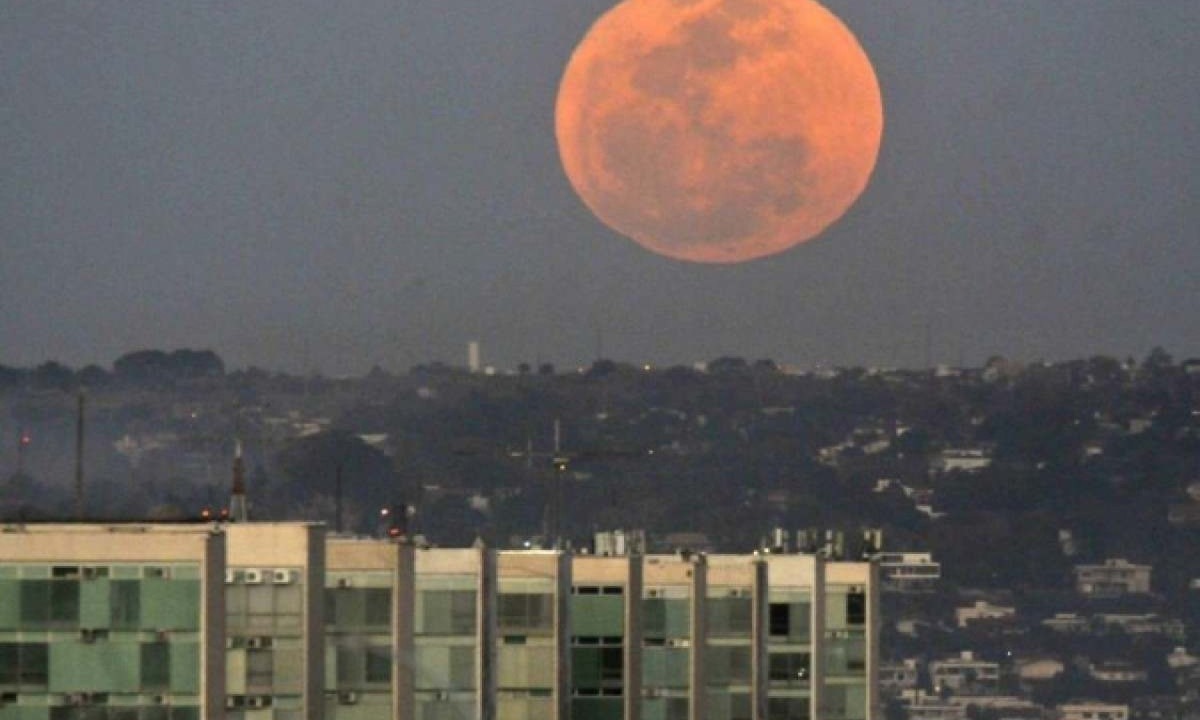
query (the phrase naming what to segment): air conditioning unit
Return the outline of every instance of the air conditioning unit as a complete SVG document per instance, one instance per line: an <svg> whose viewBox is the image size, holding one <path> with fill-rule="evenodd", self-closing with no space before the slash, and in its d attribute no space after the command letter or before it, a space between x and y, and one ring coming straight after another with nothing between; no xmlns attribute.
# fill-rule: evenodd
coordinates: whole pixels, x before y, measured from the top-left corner
<svg viewBox="0 0 1200 720"><path fill-rule="evenodd" d="M263 581L263 574L261 570L255 569L245 570L244 577L244 582L247 584L261 584Z"/></svg>
<svg viewBox="0 0 1200 720"><path fill-rule="evenodd" d="M292 573L288 570L277 570L273 570L272 581L275 584L290 584L292 581Z"/></svg>
<svg viewBox="0 0 1200 720"><path fill-rule="evenodd" d="M83 567L81 573L83 580L93 580L100 576L99 569L95 567Z"/></svg>
<svg viewBox="0 0 1200 720"><path fill-rule="evenodd" d="M647 591L647 597L652 598L657 598L659 595L659 590L655 589L651 589Z"/></svg>
<svg viewBox="0 0 1200 720"><path fill-rule="evenodd" d="M234 584L236 578L235 571L231 569L226 569L224 579L225 584Z"/></svg>
<svg viewBox="0 0 1200 720"><path fill-rule="evenodd" d="M244 696L236 695L231 695L226 697L226 701L225 705L227 709L236 709L245 707L246 703L246 699Z"/></svg>
<svg viewBox="0 0 1200 720"><path fill-rule="evenodd" d="M272 698L269 696L254 696L247 699L246 706L250 708L266 708L271 706L272 702Z"/></svg>
<svg viewBox="0 0 1200 720"><path fill-rule="evenodd" d="M155 705L166 705L168 700L167 695L154 695L151 702Z"/></svg>
<svg viewBox="0 0 1200 720"><path fill-rule="evenodd" d="M80 640L84 643L90 644L95 642L97 638L97 634L94 629L86 628L80 630Z"/></svg>
<svg viewBox="0 0 1200 720"><path fill-rule="evenodd" d="M343 589L352 587L352 583L351 579L347 578L341 578L337 580L337 587Z"/></svg>
<svg viewBox="0 0 1200 720"><path fill-rule="evenodd" d="M170 568L160 566L144 567L143 576L147 578L157 578L168 579L171 577Z"/></svg>
<svg viewBox="0 0 1200 720"><path fill-rule="evenodd" d="M339 692L338 699L339 704L346 705L353 705L357 703L359 699L359 696L357 692L349 691Z"/></svg>
<svg viewBox="0 0 1200 720"><path fill-rule="evenodd" d="M246 640L246 647L252 649L270 648L273 644L272 638L264 636L257 636L255 637L251 637Z"/></svg>

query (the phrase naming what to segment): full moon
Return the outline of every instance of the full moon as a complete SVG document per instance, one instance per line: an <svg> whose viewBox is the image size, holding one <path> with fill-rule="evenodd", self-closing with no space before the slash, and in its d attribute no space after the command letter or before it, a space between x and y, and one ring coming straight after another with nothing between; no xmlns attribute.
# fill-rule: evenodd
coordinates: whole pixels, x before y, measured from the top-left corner
<svg viewBox="0 0 1200 720"><path fill-rule="evenodd" d="M736 263L775 254L815 237L840 218L865 189L875 164L883 132L883 109L879 85L868 57L847 26L813 0L625 0L600 17L576 48L566 68L557 97L555 122L558 146L566 174L581 199L603 223L650 250L672 258L703 263Z"/></svg>

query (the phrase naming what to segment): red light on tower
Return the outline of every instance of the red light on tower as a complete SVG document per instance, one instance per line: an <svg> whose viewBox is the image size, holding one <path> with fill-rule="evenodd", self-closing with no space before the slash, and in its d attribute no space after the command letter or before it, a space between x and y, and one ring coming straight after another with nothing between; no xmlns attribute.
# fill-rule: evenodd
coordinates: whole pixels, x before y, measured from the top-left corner
<svg viewBox="0 0 1200 720"><path fill-rule="evenodd" d="M19 439L20 446L27 446L31 444L32 439L30 435L26 432L22 432Z"/></svg>

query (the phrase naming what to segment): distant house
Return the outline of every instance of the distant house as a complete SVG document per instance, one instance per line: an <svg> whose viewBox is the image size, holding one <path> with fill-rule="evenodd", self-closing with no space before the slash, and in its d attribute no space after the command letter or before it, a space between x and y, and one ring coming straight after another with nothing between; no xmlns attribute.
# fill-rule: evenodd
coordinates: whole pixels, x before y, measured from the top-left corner
<svg viewBox="0 0 1200 720"><path fill-rule="evenodd" d="M1064 663L1052 657L1037 657L1018 660L1015 664L1016 674L1021 681L1030 682L1041 682L1051 680L1063 673L1065 669Z"/></svg>
<svg viewBox="0 0 1200 720"><path fill-rule="evenodd" d="M985 601L976 601L973 605L956 608L955 613L957 627L964 628L971 622L983 620L998 620L1016 618L1016 607L994 605Z"/></svg>
<svg viewBox="0 0 1200 720"><path fill-rule="evenodd" d="M1129 706L1124 704L1106 703L1094 701L1075 701L1058 706L1057 711L1059 720L1129 720Z"/></svg>
<svg viewBox="0 0 1200 720"><path fill-rule="evenodd" d="M903 692L901 698L906 710L908 720L966 720L966 706L953 704L918 689L911 689Z"/></svg>
<svg viewBox="0 0 1200 720"><path fill-rule="evenodd" d="M948 690L953 692L968 690L975 692L982 690L994 692L998 687L999 679L999 663L976 658L972 651L963 651L959 656L931 662L929 667L931 680L936 691Z"/></svg>
<svg viewBox="0 0 1200 720"><path fill-rule="evenodd" d="M919 665L917 659L907 658L898 663L881 663L878 673L880 689L896 694L916 688L919 680Z"/></svg>
<svg viewBox="0 0 1200 720"><path fill-rule="evenodd" d="M977 472L989 466L992 462L991 452L981 448L950 448L942 451L931 463L930 469L934 472L941 473L956 471L971 473Z"/></svg>
<svg viewBox="0 0 1200 720"><path fill-rule="evenodd" d="M884 552L876 555L883 589L901 592L911 592L932 590L941 577L941 565L932 559L932 554L927 552Z"/></svg>
<svg viewBox="0 0 1200 720"><path fill-rule="evenodd" d="M1200 658L1189 653L1185 647L1175 647L1172 652L1167 655L1166 660L1166 664L1173 670L1177 670L1195 666L1200 663Z"/></svg>
<svg viewBox="0 0 1200 720"><path fill-rule="evenodd" d="M1136 564L1118 558L1105 560L1103 564L1092 564L1076 565L1074 569L1076 591L1081 595L1098 598L1110 598L1133 594L1148 594L1150 589L1152 566Z"/></svg>
<svg viewBox="0 0 1200 720"><path fill-rule="evenodd" d="M1135 666L1127 662L1119 661L1108 661L1089 664L1088 671L1089 676L1100 682L1109 683L1126 683L1143 682L1147 680L1148 675L1146 670Z"/></svg>
<svg viewBox="0 0 1200 720"><path fill-rule="evenodd" d="M1042 620L1041 624L1046 627L1055 632L1066 633L1086 633L1091 629L1091 624L1089 619L1075 613L1067 613L1056 613L1053 617Z"/></svg>
<svg viewBox="0 0 1200 720"><path fill-rule="evenodd" d="M1163 617L1155 614L1100 613L1094 616L1094 624L1099 626L1108 631L1118 630L1126 635L1157 635L1178 640L1183 640L1186 634L1186 626L1181 620Z"/></svg>
<svg viewBox="0 0 1200 720"><path fill-rule="evenodd" d="M1200 502L1189 502L1172 504L1168 508L1168 512L1167 519L1169 524L1176 527L1191 528L1195 528L1200 527Z"/></svg>

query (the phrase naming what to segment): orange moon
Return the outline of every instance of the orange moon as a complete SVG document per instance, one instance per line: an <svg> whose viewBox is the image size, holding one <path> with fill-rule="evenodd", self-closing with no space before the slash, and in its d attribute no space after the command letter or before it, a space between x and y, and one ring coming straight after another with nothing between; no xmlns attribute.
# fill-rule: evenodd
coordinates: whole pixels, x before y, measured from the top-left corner
<svg viewBox="0 0 1200 720"><path fill-rule="evenodd" d="M557 97L555 123L558 146L565 172L579 196L602 222L650 250L677 259L706 263L736 263L775 254L815 237L841 217L865 189L876 161L884 127L880 88L869 58L851 32L837 17L813 0L625 0L597 20L576 49L566 68Z"/></svg>

